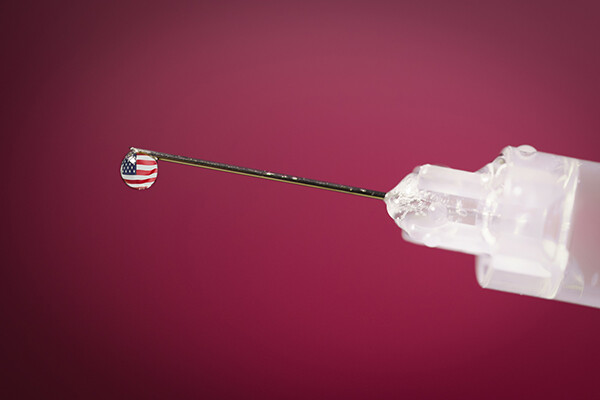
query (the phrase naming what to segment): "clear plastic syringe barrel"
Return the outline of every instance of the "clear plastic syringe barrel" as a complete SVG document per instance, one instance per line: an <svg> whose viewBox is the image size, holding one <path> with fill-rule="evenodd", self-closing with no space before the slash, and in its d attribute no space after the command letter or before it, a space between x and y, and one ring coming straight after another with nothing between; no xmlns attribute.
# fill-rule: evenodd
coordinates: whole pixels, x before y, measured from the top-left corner
<svg viewBox="0 0 600 400"><path fill-rule="evenodd" d="M481 170L473 173L439 166L425 165L417 168L387 194L385 200L389 214L403 230L403 235L408 241L477 255L476 270L477 280L482 287L593 306L600 307L600 242L600 164L536 151L532 146L506 147L500 156Z"/></svg>

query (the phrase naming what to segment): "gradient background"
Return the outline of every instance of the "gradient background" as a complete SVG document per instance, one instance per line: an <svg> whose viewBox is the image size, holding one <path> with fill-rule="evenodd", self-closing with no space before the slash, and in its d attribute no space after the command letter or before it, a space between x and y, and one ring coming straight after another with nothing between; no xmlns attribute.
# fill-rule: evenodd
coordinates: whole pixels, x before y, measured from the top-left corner
<svg viewBox="0 0 600 400"><path fill-rule="evenodd" d="M155 187L142 193L128 189L119 178L119 164L129 145L387 191L418 164L433 163L474 171L493 159L505 145L531 144L543 151L599 161L600 103L600 7L597 1L533 2L512 1L336 2L34 2L13 1L2 4L2 221L1 330L2 398L399 398L598 398L600 310L485 290L475 283L474 257L407 244L379 201L164 163Z"/></svg>

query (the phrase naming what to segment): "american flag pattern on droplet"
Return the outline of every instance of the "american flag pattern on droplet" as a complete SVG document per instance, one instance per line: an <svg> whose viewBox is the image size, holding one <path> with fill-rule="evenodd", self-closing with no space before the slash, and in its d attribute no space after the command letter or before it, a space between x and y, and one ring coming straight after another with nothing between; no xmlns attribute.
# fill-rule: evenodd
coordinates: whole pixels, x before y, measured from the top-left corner
<svg viewBox="0 0 600 400"><path fill-rule="evenodd" d="M158 168L156 159L150 156L141 154L129 153L123 160L121 166L121 176L125 183L132 188L140 190L147 189L153 184L157 177L157 170Z"/></svg>

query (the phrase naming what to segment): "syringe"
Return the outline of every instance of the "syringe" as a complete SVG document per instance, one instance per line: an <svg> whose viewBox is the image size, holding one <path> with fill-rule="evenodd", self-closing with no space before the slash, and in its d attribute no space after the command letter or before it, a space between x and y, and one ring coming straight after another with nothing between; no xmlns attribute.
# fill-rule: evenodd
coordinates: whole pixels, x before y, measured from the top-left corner
<svg viewBox="0 0 600 400"><path fill-rule="evenodd" d="M389 214L403 231L403 237L410 242L477 255L476 276L481 287L586 305L600 308L600 242L600 214L597 210L600 203L600 163L582 160L536 151L533 147L525 145L518 147L506 147L494 161L477 172L469 172L426 164L417 168L388 193L294 176L136 148L132 147L121 164L121 176L130 187L140 190L149 188L156 180L159 160L245 175L384 200Z"/></svg>

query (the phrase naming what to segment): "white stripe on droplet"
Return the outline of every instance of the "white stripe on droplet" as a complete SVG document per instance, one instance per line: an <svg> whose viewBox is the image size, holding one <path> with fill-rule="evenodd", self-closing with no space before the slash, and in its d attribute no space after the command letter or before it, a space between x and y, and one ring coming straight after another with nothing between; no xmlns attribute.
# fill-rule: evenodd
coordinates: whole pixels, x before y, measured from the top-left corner
<svg viewBox="0 0 600 400"><path fill-rule="evenodd" d="M157 165L139 165L139 164L135 166L137 169L142 170L148 171L157 168Z"/></svg>
<svg viewBox="0 0 600 400"><path fill-rule="evenodd" d="M143 180L147 179L156 178L158 174L154 173L153 174L147 175L128 175L122 174L122 178L126 180Z"/></svg>
<svg viewBox="0 0 600 400"><path fill-rule="evenodd" d="M149 155L138 154L137 157L137 159L141 160L150 161L156 161L154 157L148 156Z"/></svg>

